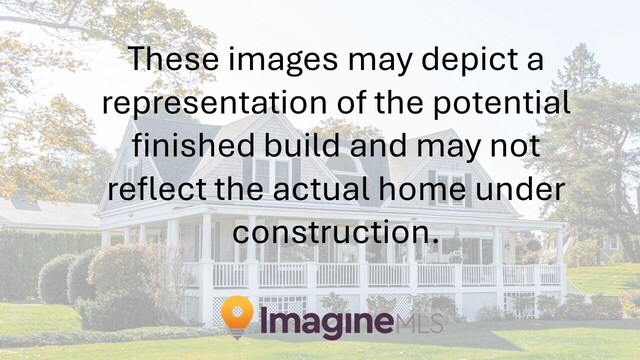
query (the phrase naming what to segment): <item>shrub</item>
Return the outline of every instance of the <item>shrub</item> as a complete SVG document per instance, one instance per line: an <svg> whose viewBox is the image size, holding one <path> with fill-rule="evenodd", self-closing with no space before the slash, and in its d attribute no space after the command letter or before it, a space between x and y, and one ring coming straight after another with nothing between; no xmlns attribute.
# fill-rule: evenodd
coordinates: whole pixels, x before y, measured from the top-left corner
<svg viewBox="0 0 640 360"><path fill-rule="evenodd" d="M535 298L526 294L511 297L513 300L513 316L517 319L529 319L534 317L534 312Z"/></svg>
<svg viewBox="0 0 640 360"><path fill-rule="evenodd" d="M390 313L394 310L396 305L397 301L396 299L387 299L382 295L370 295L367 299L367 304L369 312L373 314Z"/></svg>
<svg viewBox="0 0 640 360"><path fill-rule="evenodd" d="M87 329L101 331L115 331L125 329L159 325L158 316L154 302L147 292L138 290L131 290L126 292L115 291L97 296L95 300L89 300L79 299L77 302L77 308L83 320L83 326Z"/></svg>
<svg viewBox="0 0 640 360"><path fill-rule="evenodd" d="M620 297L623 313L626 317L631 317L635 318L640 317L640 290L632 290Z"/></svg>
<svg viewBox="0 0 640 360"><path fill-rule="evenodd" d="M348 301L344 299L332 292L328 296L323 298L320 302L322 307L330 312L337 313L344 313L347 311Z"/></svg>
<svg viewBox="0 0 640 360"><path fill-rule="evenodd" d="M599 248L596 240L584 240L576 242L572 247L570 247L565 258L567 266L572 267L576 267L597 266L596 261Z"/></svg>
<svg viewBox="0 0 640 360"><path fill-rule="evenodd" d="M625 262L624 252L622 251L615 251L617 252L613 253L608 262L608 264L612 265L615 264L620 264Z"/></svg>
<svg viewBox="0 0 640 360"><path fill-rule="evenodd" d="M93 259L90 264L88 274L88 283L94 285L98 294L105 294L114 291L118 291L141 290L146 288L147 282L150 272L149 268L143 260L151 247L143 244L133 244L131 245L119 245L106 248L99 252Z"/></svg>
<svg viewBox="0 0 640 360"><path fill-rule="evenodd" d="M541 294L536 298L536 302L539 313L539 319L552 319L556 317L556 314L560 305L559 299L554 296Z"/></svg>
<svg viewBox="0 0 640 360"><path fill-rule="evenodd" d="M65 254L55 258L43 266L39 274L38 287L38 292L41 299L48 304L68 304L67 291L67 278L69 267L75 261L76 256L69 254Z"/></svg>
<svg viewBox="0 0 640 360"><path fill-rule="evenodd" d="M457 323L461 322L465 322L467 320L462 316L458 315L457 306L456 308L455 300L447 296L442 295L438 295L431 298L432 307L431 308L433 313L438 313L442 315L446 323L454 322Z"/></svg>
<svg viewBox="0 0 640 360"><path fill-rule="evenodd" d="M79 256L71 265L67 276L68 298L69 304L74 304L78 298L91 299L95 298L95 286L88 283L88 271L90 263L98 252L98 249L92 249Z"/></svg>
<svg viewBox="0 0 640 360"><path fill-rule="evenodd" d="M581 295L571 294L567 294L565 301L558 309L556 316L556 318L563 320L589 320L594 318L593 307L585 301L585 296Z"/></svg>
<svg viewBox="0 0 640 360"><path fill-rule="evenodd" d="M476 317L476 321L499 321L505 319L502 311L499 307L495 306L486 305L477 310Z"/></svg>
<svg viewBox="0 0 640 360"><path fill-rule="evenodd" d="M591 297L591 303L593 318L597 320L614 320L622 318L622 309L620 301L618 297L612 296L605 296L601 294L596 294Z"/></svg>
<svg viewBox="0 0 640 360"><path fill-rule="evenodd" d="M57 256L62 254L81 253L100 244L100 235L87 233L83 234L28 232L5 229L0 231L0 300L23 300L38 297L38 282L39 272L43 266Z"/></svg>

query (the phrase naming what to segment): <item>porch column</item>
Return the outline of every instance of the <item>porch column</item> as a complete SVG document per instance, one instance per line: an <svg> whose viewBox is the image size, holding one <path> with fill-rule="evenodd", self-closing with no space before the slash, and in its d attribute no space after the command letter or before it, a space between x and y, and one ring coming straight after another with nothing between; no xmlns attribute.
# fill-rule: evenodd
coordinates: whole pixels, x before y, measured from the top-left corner
<svg viewBox="0 0 640 360"><path fill-rule="evenodd" d="M139 240L138 238L139 243L144 244L148 243L147 242L147 228L146 224L140 224L139 231Z"/></svg>
<svg viewBox="0 0 640 360"><path fill-rule="evenodd" d="M258 294L259 284L259 264L256 255L256 248L257 248L253 234L256 224L256 216L251 214L248 218L248 228L247 257L246 261L247 277L248 297L256 310L259 306L259 298ZM255 310L253 320L253 322L257 321L259 312Z"/></svg>
<svg viewBox="0 0 640 360"><path fill-rule="evenodd" d="M131 228L129 227L125 227L124 232L124 244L127 245L131 243Z"/></svg>
<svg viewBox="0 0 640 360"><path fill-rule="evenodd" d="M504 272L502 260L502 238L501 231L500 227L494 227L492 247L493 253L493 264L496 268L495 267L496 277L496 303L498 307L503 312L505 308L504 297Z"/></svg>
<svg viewBox="0 0 640 360"><path fill-rule="evenodd" d="M179 243L179 219L173 219L169 220L167 225L168 227L168 231L167 246L172 247L177 247Z"/></svg>
<svg viewBox="0 0 640 360"><path fill-rule="evenodd" d="M359 278L360 291L359 306L359 312L366 312L367 310L368 285L369 284L368 271L368 264L366 256L366 243L358 245ZM364 238L364 228L358 228L358 238ZM366 226L366 220L359 220L358 223L359 226Z"/></svg>
<svg viewBox="0 0 640 360"><path fill-rule="evenodd" d="M202 221L202 228L201 255L198 278L199 282L199 289L200 320L207 328L213 325L213 267L213 262L211 258L211 237L212 233L211 228L211 213L207 212L203 214Z"/></svg>
<svg viewBox="0 0 640 360"><path fill-rule="evenodd" d="M107 230L101 232L101 248L105 248L111 245L111 232Z"/></svg>
<svg viewBox="0 0 640 360"><path fill-rule="evenodd" d="M498 226L494 227L492 246L493 244L493 264L495 265L502 264L502 250L501 252L502 247L501 230Z"/></svg>
<svg viewBox="0 0 640 360"><path fill-rule="evenodd" d="M411 289L417 289L418 285L418 265L416 261L415 250L415 243L414 232L415 222L410 222L407 227L410 231L407 244L407 253L409 268L409 285Z"/></svg>

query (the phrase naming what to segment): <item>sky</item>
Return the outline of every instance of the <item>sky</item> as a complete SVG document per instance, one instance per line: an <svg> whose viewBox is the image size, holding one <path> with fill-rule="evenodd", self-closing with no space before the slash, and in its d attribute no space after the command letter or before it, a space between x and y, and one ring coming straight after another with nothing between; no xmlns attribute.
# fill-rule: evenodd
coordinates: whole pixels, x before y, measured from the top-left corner
<svg viewBox="0 0 640 360"><path fill-rule="evenodd" d="M235 94L244 91L257 94L286 89L289 93L334 95L356 93L360 88L374 91L390 89L403 95L468 94L478 91L488 94L515 95L539 89L546 93L563 59L580 42L585 42L601 64L601 73L614 82L640 83L640 74L638 70L640 27L636 21L640 6L633 2L557 1L518 2L498 1L366 1L361 2L325 1L315 3L294 1L167 1L168 6L183 9L193 22L212 29L218 38L217 52L225 52L230 46L247 51L330 51L340 54L356 51L422 53L439 46L441 50L460 52L479 51L483 45L490 51L508 51L511 47L523 54L536 50L545 56L544 70L537 72L475 72L464 78L457 73L420 71L417 66L401 79L392 73L376 72L352 73L341 71L309 74L298 78L289 78L280 73L239 72L217 71L216 82L203 86L204 93ZM146 75L134 72L129 64L117 58L115 51L107 46L101 46L82 54L92 70L78 73L39 73L35 100L44 99L51 94L62 93L85 108L96 124L95 141L100 145L114 150L119 144L129 116L101 114L102 97L106 95L142 95L149 81ZM452 128L463 138L488 140L494 138L524 138L539 131L536 122L540 116L449 116L436 122L430 114L395 116L382 116L373 114L344 116L336 113L327 116L315 115L287 116L298 129L308 129L329 116L342 117L362 125L373 125L383 130L386 138L393 138L406 131L410 137ZM492 159L480 153L479 161L495 181L520 182L530 175L518 158ZM527 218L538 218L540 202L514 202L516 209ZM242 116L200 115L203 123L224 124ZM47 39L37 28L25 29L25 36Z"/></svg>

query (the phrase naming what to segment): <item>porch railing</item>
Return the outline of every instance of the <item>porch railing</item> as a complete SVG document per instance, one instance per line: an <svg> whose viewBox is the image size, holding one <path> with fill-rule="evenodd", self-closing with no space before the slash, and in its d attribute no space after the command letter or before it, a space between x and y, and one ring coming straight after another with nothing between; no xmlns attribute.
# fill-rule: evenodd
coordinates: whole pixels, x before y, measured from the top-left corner
<svg viewBox="0 0 640 360"><path fill-rule="evenodd" d="M542 265L540 268L541 285L561 285L561 270L560 266L556 265Z"/></svg>
<svg viewBox="0 0 640 360"><path fill-rule="evenodd" d="M491 265L462 265L462 286L491 286L496 285L496 267Z"/></svg>
<svg viewBox="0 0 640 360"><path fill-rule="evenodd" d="M317 286L322 287L357 287L360 283L360 265L352 263L345 264L335 263L319 263L317 269Z"/></svg>
<svg viewBox="0 0 640 360"><path fill-rule="evenodd" d="M369 264L369 286L376 287L406 286L409 286L409 264Z"/></svg>
<svg viewBox="0 0 640 360"><path fill-rule="evenodd" d="M184 266L189 278L189 287L199 287L201 271L206 264L206 271L212 271L212 288L229 289L245 289L254 286L261 288L301 288L310 286L319 288L344 287L449 287L462 286L466 287L479 286L560 286L562 282L562 267L557 265L478 265L444 264L376 264L342 263L220 263L208 264L189 263Z"/></svg>
<svg viewBox="0 0 640 360"><path fill-rule="evenodd" d="M505 265L503 268L503 282L505 286L530 285L535 285L535 265Z"/></svg>
<svg viewBox="0 0 640 360"><path fill-rule="evenodd" d="M455 265L445 264L417 264L418 270L417 276L418 278L418 286L455 286Z"/></svg>
<svg viewBox="0 0 640 360"><path fill-rule="evenodd" d="M291 287L303 287L307 286L307 263L263 263L258 264L259 274L258 278L260 287L278 287L282 288Z"/></svg>
<svg viewBox="0 0 640 360"><path fill-rule="evenodd" d="M243 263L213 263L213 288L243 288L247 286L248 280L248 276L247 265Z"/></svg>

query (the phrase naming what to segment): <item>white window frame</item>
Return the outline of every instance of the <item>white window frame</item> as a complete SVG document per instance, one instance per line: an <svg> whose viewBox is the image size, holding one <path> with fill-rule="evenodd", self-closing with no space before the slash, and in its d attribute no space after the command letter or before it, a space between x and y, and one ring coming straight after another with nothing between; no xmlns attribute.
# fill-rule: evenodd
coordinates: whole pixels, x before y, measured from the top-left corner
<svg viewBox="0 0 640 360"><path fill-rule="evenodd" d="M455 203L453 198L450 195L450 189L453 183L453 177L462 178L462 184L464 184L465 174L457 172L436 172L436 183L439 183L439 177L446 177L447 181L446 196L447 196L446 203L442 202L440 196L436 196L436 206L455 207L465 207L465 203L464 199L459 201L458 203Z"/></svg>
<svg viewBox="0 0 640 360"><path fill-rule="evenodd" d="M136 176L136 170L140 167L139 160L135 159L137 160L132 160L126 163L126 169L124 182L130 182L132 183L136 181L135 174Z"/></svg>
<svg viewBox="0 0 640 360"><path fill-rule="evenodd" d="M269 189L263 189L263 194L269 195L273 195L275 190L276 180L276 163L288 163L288 185L291 186L292 184L292 163L291 159L283 158L274 158L258 157L254 157L252 163L252 182L256 182L256 161L267 161L269 170Z"/></svg>
<svg viewBox="0 0 640 360"><path fill-rule="evenodd" d="M617 236L609 239L609 246L610 250L619 250L620 248L620 242ZM615 243L615 247L614 245Z"/></svg>

